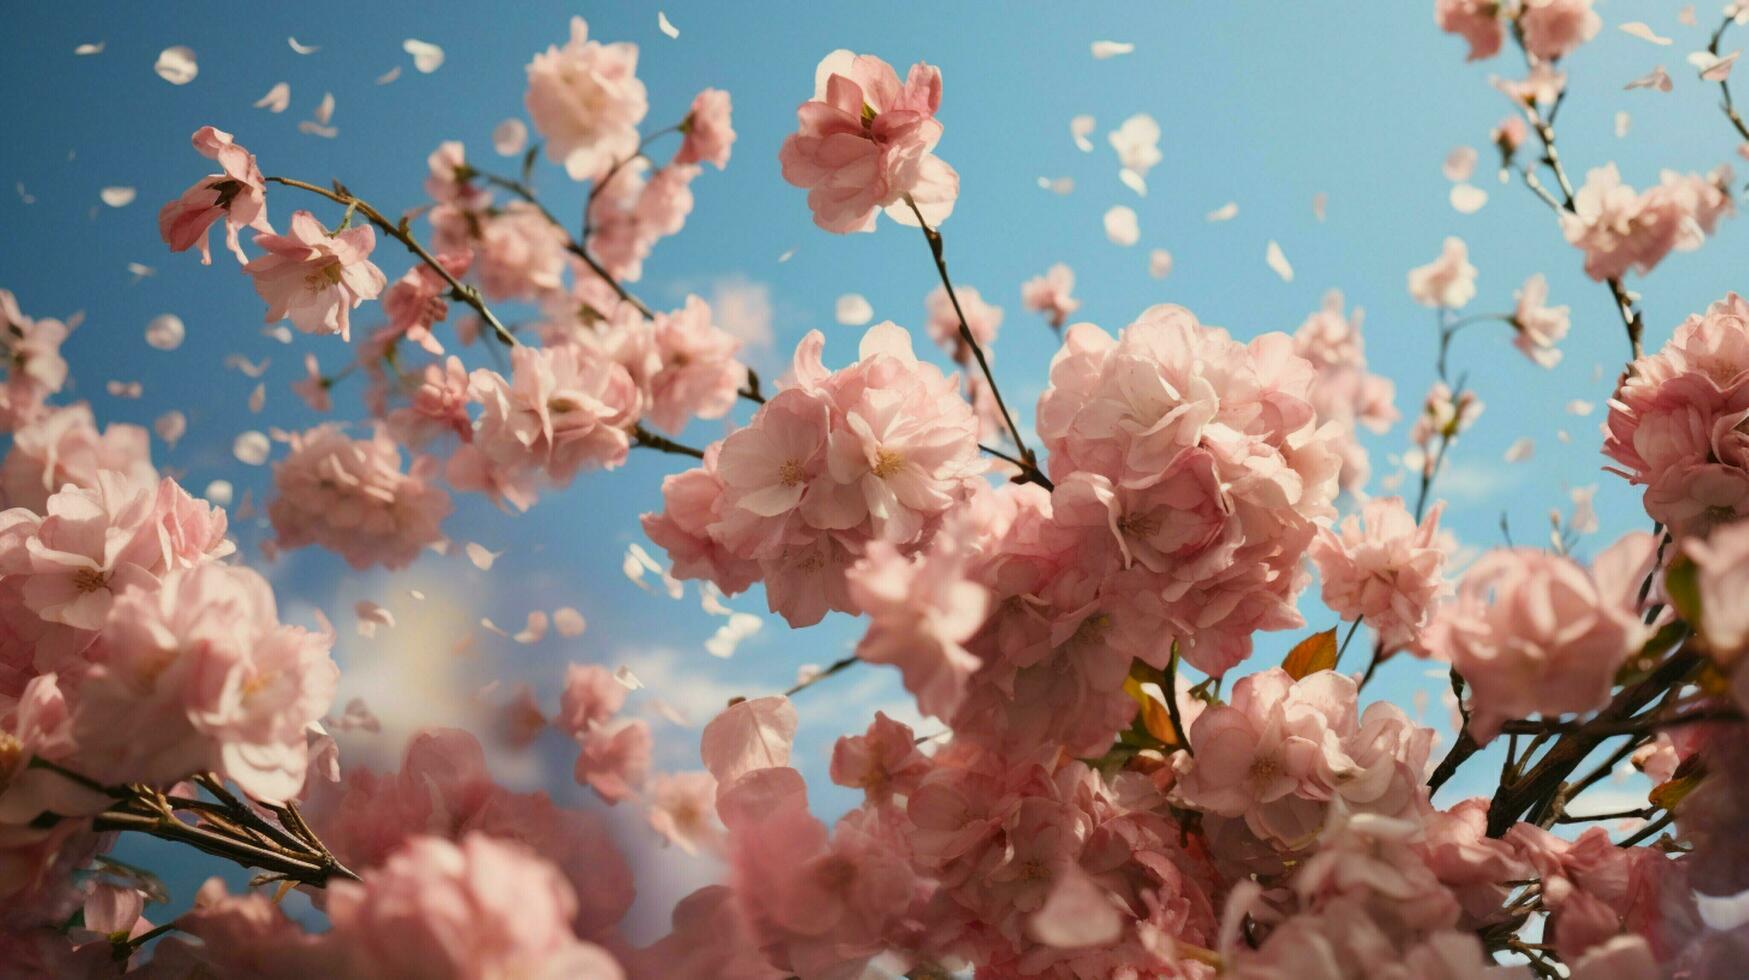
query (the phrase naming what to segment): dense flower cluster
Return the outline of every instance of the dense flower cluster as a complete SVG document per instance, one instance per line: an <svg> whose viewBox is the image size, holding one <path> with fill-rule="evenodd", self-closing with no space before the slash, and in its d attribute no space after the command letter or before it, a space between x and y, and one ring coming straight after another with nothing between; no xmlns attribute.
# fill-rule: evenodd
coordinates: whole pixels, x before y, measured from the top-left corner
<svg viewBox="0 0 1749 980"><path fill-rule="evenodd" d="M1619 279L1632 269L1645 276L1672 251L1691 251L1701 246L1720 218L1734 213L1733 176L1728 165L1706 175L1663 172L1657 185L1639 193L1623 183L1614 164L1590 170L1575 196L1574 211L1561 219L1567 240L1584 253L1584 272L1594 280Z"/></svg>

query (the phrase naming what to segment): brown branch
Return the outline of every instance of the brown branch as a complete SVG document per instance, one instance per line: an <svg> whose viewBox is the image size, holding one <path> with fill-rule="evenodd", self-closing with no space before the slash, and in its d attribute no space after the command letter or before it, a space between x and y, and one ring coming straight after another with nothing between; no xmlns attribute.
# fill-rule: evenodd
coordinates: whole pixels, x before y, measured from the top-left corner
<svg viewBox="0 0 1749 980"><path fill-rule="evenodd" d="M818 682L843 671L860 662L859 658L853 654L829 665L805 680L799 682L783 692L784 696L792 696Z"/></svg>
<svg viewBox="0 0 1749 980"><path fill-rule="evenodd" d="M1749 127L1734 106L1733 98L1729 83L1729 75L1719 80L1722 97L1721 109L1740 137L1749 142ZM1735 17L1727 15L1712 36L1707 51L1716 57L1719 55L1722 39L1727 30L1735 21Z"/></svg>
<svg viewBox="0 0 1749 980"><path fill-rule="evenodd" d="M657 450L668 453L687 456L697 459L703 459L704 455L703 451L672 440L653 432L638 424L632 429L633 445Z"/></svg>
<svg viewBox="0 0 1749 980"><path fill-rule="evenodd" d="M646 319L653 319L655 314L651 308L628 290L596 260L584 244L572 238L566 225L540 202L533 188L524 182L468 168L467 174L478 177L489 184L508 191L535 207L548 222L565 234L567 251L579 259L610 287L621 300L631 305Z"/></svg>

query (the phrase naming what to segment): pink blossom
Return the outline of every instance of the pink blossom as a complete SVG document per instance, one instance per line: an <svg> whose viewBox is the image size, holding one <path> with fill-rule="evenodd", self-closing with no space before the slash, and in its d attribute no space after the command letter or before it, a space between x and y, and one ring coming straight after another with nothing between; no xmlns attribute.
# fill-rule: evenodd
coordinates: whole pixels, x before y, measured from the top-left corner
<svg viewBox="0 0 1749 980"><path fill-rule="evenodd" d="M866 734L841 737L834 746L830 769L831 780L838 785L863 790L868 801L876 804L885 803L895 795L908 796L916 790L930 770L929 760L919 752L912 729L878 711Z"/></svg>
<svg viewBox="0 0 1749 980"><path fill-rule="evenodd" d="M726 167L736 135L731 123L731 100L729 92L708 87L696 95L687 115L680 125L684 142L674 158L674 163L689 164L713 163L720 171Z"/></svg>
<svg viewBox="0 0 1749 980"><path fill-rule="evenodd" d="M522 201L512 201L479 223L478 237L473 242L475 265L484 294L493 299L534 299L561 288L566 259L567 232L546 217L536 205Z"/></svg>
<svg viewBox="0 0 1749 980"><path fill-rule="evenodd" d="M618 280L636 281L642 277L642 262L661 238L678 233L694 205L690 183L701 172L697 165L669 164L645 178L646 161L638 159L614 172L588 206L589 236L585 244L609 275ZM579 269L579 276L597 277L596 271Z"/></svg>
<svg viewBox="0 0 1749 980"><path fill-rule="evenodd" d="M103 470L92 489L68 487L48 499L43 517L26 543L30 574L23 582L22 604L47 622L61 624L83 632L101 629L116 598L131 586L151 586L166 567L166 556L154 523L156 486L132 482L120 475Z"/></svg>
<svg viewBox="0 0 1749 980"><path fill-rule="evenodd" d="M645 799L648 823L664 840L690 855L703 851L713 853L721 849L723 828L717 819L714 807L717 785L710 773L702 771L657 774L650 779L646 788Z"/></svg>
<svg viewBox="0 0 1749 980"><path fill-rule="evenodd" d="M626 698L627 688L616 679L611 672L597 665L569 664L564 677L559 714L553 720L553 724L579 741L587 738L591 732L605 724L618 713Z"/></svg>
<svg viewBox="0 0 1749 980"><path fill-rule="evenodd" d="M1525 0L1517 17L1525 48L1534 56L1545 61L1553 62L1565 56L1596 36L1601 27L1601 19L1592 8L1592 0Z"/></svg>
<svg viewBox="0 0 1749 980"><path fill-rule="evenodd" d="M1295 353L1312 363L1318 377L1309 392L1318 419L1337 422L1347 430L1345 437L1337 441L1335 449L1342 458L1341 489L1354 493L1364 487L1370 474L1370 462L1356 435L1360 426L1378 434L1386 431L1401 416L1394 404L1395 387L1391 379L1368 372L1361 331L1363 316L1358 308L1344 315L1342 293L1333 290L1326 294L1321 310L1311 314L1293 334Z"/></svg>
<svg viewBox="0 0 1749 980"><path fill-rule="evenodd" d="M42 513L50 495L70 484L82 488L95 488L99 472L108 471L126 475L131 482L143 484L156 482L158 476L150 461L150 434L136 425L112 424L99 432L89 405L80 402L53 409L13 433L12 445L0 463L0 486L6 505Z"/></svg>
<svg viewBox="0 0 1749 980"><path fill-rule="evenodd" d="M1408 277L1408 289L1412 298L1422 305L1447 310L1458 309L1467 304L1476 294L1475 282L1477 270L1468 260L1467 248L1462 239L1449 236L1445 239L1441 255L1430 264L1410 270Z"/></svg>
<svg viewBox="0 0 1749 980"><path fill-rule="evenodd" d="M1560 362L1561 352L1556 346L1569 330L1568 306L1546 307L1547 283L1543 275L1539 273L1531 276L1515 294L1515 309L1509 322L1516 332L1514 345L1535 363L1547 369Z"/></svg>
<svg viewBox="0 0 1749 980"><path fill-rule="evenodd" d="M1640 193L1623 183L1616 167L1612 164L1591 170L1575 196L1575 212L1561 217L1567 241L1585 253L1584 271L1597 281L1621 278L1630 268L1647 275L1670 251L1690 251L1699 247L1721 217L1735 212L1728 166L1708 175L1662 172L1659 185Z"/></svg>
<svg viewBox="0 0 1749 980"><path fill-rule="evenodd" d="M665 477L662 482L663 511L642 515L642 527L651 540L666 551L671 564L671 572L676 578L709 580L728 593L740 593L760 578L761 570L757 563L741 557L711 533L711 527L723 518L723 482L715 470L723 443L708 448L702 466Z"/></svg>
<svg viewBox="0 0 1749 980"><path fill-rule="evenodd" d="M1449 588L1442 575L1446 555L1438 539L1439 503L1418 525L1399 497L1369 499L1360 515L1345 517L1336 529L1321 529L1307 552L1321 575L1324 603L1345 620L1363 620L1378 636L1381 650L1387 654L1404 648L1417 649L1438 603Z"/></svg>
<svg viewBox="0 0 1749 980"><path fill-rule="evenodd" d="M1477 796L1460 802L1446 811L1435 811L1427 815L1423 839L1417 847L1421 860L1456 897L1464 912L1463 927L1474 928L1492 924L1504 917L1503 909L1511 887L1508 883L1529 877L1532 871L1509 843L1486 836L1489 800Z"/></svg>
<svg viewBox="0 0 1749 980"><path fill-rule="evenodd" d="M1475 563L1460 581L1455 602L1442 609L1426 639L1431 654L1452 663L1473 689L1470 731L1483 744L1492 738L1505 721L1538 713L1546 715L1588 711L1607 703L1617 668L1640 647L1648 633L1637 613L1637 592L1650 563L1653 541L1644 532L1627 535L1598 556L1589 570L1569 558L1525 548L1492 550Z"/></svg>
<svg viewBox="0 0 1749 980"><path fill-rule="evenodd" d="M971 354L959 332L960 318L945 288L937 287L925 299L927 321L926 325L931 338L958 363L969 363ZM965 314L966 324L976 342L987 350L994 341L1003 316L1002 308L986 302L974 287L958 286L955 290L960 310Z"/></svg>
<svg viewBox="0 0 1749 980"><path fill-rule="evenodd" d="M1486 407L1473 391L1467 389L1455 394L1444 381L1434 381L1424 399L1422 410L1410 432L1410 442L1424 450L1437 438L1447 440L1454 438L1473 424ZM1433 455L1429 452L1424 463L1427 468L1433 465Z"/></svg>
<svg viewBox="0 0 1749 980"><path fill-rule="evenodd" d="M1472 61L1488 58L1498 52L1504 38L1504 30L1499 18L1499 4L1492 0L1435 0L1435 22L1443 32L1461 35L1469 45L1467 60Z"/></svg>
<svg viewBox="0 0 1749 980"><path fill-rule="evenodd" d="M1749 587L1749 523L1736 523L1716 530L1706 539L1690 538L1682 542L1683 553L1694 563L1701 612L1698 626L1712 655L1726 666L1735 664L1749 648L1749 604L1739 601Z"/></svg>
<svg viewBox="0 0 1749 980"><path fill-rule="evenodd" d="M270 585L256 573L242 568L210 564L168 573L157 588L135 588L120 596L95 649L91 671L80 685L74 723L86 774L107 783L141 782L167 785L198 771L217 771L260 800L289 800L303 784L307 762L305 730L325 715L332 701L339 671L329 655L330 637L279 623Z"/></svg>
<svg viewBox="0 0 1749 980"><path fill-rule="evenodd" d="M672 931L650 947L636 952L627 960L635 975L669 977L679 980L782 980L787 975L770 964L756 942L729 886L708 884L678 901L672 913Z"/></svg>
<svg viewBox="0 0 1749 980"><path fill-rule="evenodd" d="M535 129L545 138L547 159L563 165L574 180L600 179L611 167L630 158L638 150L639 138L637 127L649 109L645 86L636 76L638 48L626 42L607 44L589 40L587 24L580 16L570 21L570 39L563 47L553 46L535 56L527 67L528 86L524 101Z"/></svg>
<svg viewBox="0 0 1749 980"><path fill-rule="evenodd" d="M557 870L526 847L473 833L454 844L437 837L413 837L382 866L365 872L361 882L336 882L328 888L328 911L334 929L324 940L338 948L348 974L440 977L567 976L619 980L624 974L606 950L575 938L570 925L578 903L574 891Z"/></svg>
<svg viewBox="0 0 1749 980"><path fill-rule="evenodd" d="M733 407L739 390L747 381L747 368L735 359L742 343L713 323L710 306L696 296L689 296L682 310L657 315L652 327L661 367L650 380L650 408L648 418L654 426L677 434L691 418L719 419Z"/></svg>
<svg viewBox="0 0 1749 980"><path fill-rule="evenodd" d="M1679 537L1704 536L1717 526L1732 523L1749 517L1749 472L1739 467L1713 463L1687 465L1668 469L1653 479L1644 497L1647 513L1666 525L1672 534Z"/></svg>
<svg viewBox="0 0 1749 980"><path fill-rule="evenodd" d="M1071 296L1075 280L1073 271L1066 264L1058 263L1053 265L1042 275L1028 280L1022 287L1022 302L1027 308L1044 314L1054 329L1060 329L1071 315L1080 307L1080 301Z"/></svg>
<svg viewBox="0 0 1749 980"><path fill-rule="evenodd" d="M453 434L463 442L471 441L473 434L472 422L468 414L470 377L459 357L450 356L442 364L429 364L424 368L419 385L411 393L408 405L391 412L385 420L388 430L398 442L412 448L420 448L434 439Z"/></svg>
<svg viewBox="0 0 1749 980"><path fill-rule="evenodd" d="M341 555L355 569L381 564L394 569L410 564L422 548L442 539L440 524L451 510L450 497L432 482L436 464L429 456L416 459L408 471L402 473L400 453L386 431L379 429L367 438L350 439L334 424L325 424L290 437L290 454L273 466L276 495L266 507L280 548L291 549L317 544Z"/></svg>
<svg viewBox="0 0 1749 980"><path fill-rule="evenodd" d="M195 132L192 138L193 147L204 156L219 162L222 172L202 179L160 210L158 220L161 237L174 253L199 245L203 264L210 264L209 233L212 225L222 219L226 226L227 244L241 264L249 261L239 245L239 233L246 227L271 235L272 231L265 210L265 183L254 156L233 141L233 135L207 125Z"/></svg>
<svg viewBox="0 0 1749 980"><path fill-rule="evenodd" d="M14 431L43 416L46 397L60 391L67 381L68 367L59 350L73 328L58 319L24 317L10 291L0 290L0 349L6 353L6 375L4 387L0 389L0 421L5 429Z"/></svg>
<svg viewBox="0 0 1749 980"><path fill-rule="evenodd" d="M981 661L961 645L979 628L989 607L988 590L965 578L966 552L948 533L939 534L931 548L909 561L887 542L875 541L848 574L851 600L869 616L870 627L856 648L857 657L868 662L898 666L907 690L917 698L920 712L949 720L964 696L964 686Z"/></svg>
<svg viewBox="0 0 1749 980"><path fill-rule="evenodd" d="M393 333L417 344L428 353L441 356L445 350L431 333L431 327L447 318L449 286L446 280L427 264L421 263L414 266L383 294L383 309ZM438 260L452 276L459 278L467 273L472 257L470 253L463 252L457 255L444 255Z"/></svg>
<svg viewBox="0 0 1749 980"><path fill-rule="evenodd" d="M478 211L490 203L490 194L471 183L475 173L466 161L464 144L457 141L444 141L427 157L428 175L423 186L427 194L438 205L453 205L462 211Z"/></svg>
<svg viewBox="0 0 1749 980"><path fill-rule="evenodd" d="M582 468L614 468L624 462L630 446L629 430L642 408L642 396L626 368L573 346L542 348L519 346L511 351L512 375L510 381L489 369L476 369L471 378L471 395L484 405L473 443L492 464L510 473L541 472L556 486L566 486Z"/></svg>
<svg viewBox="0 0 1749 980"><path fill-rule="evenodd" d="M640 718L595 728L581 738L581 749L574 768L575 779L581 785L589 785L600 798L611 805L631 797L643 784L649 768L653 741L648 724Z"/></svg>
<svg viewBox="0 0 1749 980"><path fill-rule="evenodd" d="M809 190L808 202L818 226L836 233L873 230L877 210L884 209L900 224L916 224L907 201L913 202L931 227L948 217L958 192L958 173L932 153L943 132L935 116L941 97L940 70L919 61L902 83L888 62L839 48L821 61L816 70L815 95L797 109L799 131L786 138L779 155L785 181Z"/></svg>
<svg viewBox="0 0 1749 980"><path fill-rule="evenodd" d="M322 374L318 360L313 353L306 353L304 357L305 377L291 385L293 390L311 410L320 413L332 411L332 399L330 391L333 382Z"/></svg>
<svg viewBox="0 0 1749 980"><path fill-rule="evenodd" d="M350 338L349 311L378 296L387 284L384 274L368 259L375 245L375 231L369 224L331 234L307 211L294 212L289 235L266 233L257 235L254 242L268 253L244 265L244 271L252 276L257 291L268 304L267 323L288 318L302 332L320 334L339 333L344 341Z"/></svg>

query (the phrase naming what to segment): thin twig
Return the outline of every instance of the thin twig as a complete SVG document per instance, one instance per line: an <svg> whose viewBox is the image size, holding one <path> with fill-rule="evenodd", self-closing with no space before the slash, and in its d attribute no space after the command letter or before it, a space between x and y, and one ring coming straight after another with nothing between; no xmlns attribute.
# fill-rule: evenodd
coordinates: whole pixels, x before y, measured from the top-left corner
<svg viewBox="0 0 1749 980"><path fill-rule="evenodd" d="M790 697L820 681L841 672L861 661L854 654L834 662L806 679L797 683L783 692L784 696Z"/></svg>
<svg viewBox="0 0 1749 980"><path fill-rule="evenodd" d="M704 459L704 451L675 441L653 432L639 424L632 429L633 444L642 447L656 449L663 452L691 457L697 459Z"/></svg>

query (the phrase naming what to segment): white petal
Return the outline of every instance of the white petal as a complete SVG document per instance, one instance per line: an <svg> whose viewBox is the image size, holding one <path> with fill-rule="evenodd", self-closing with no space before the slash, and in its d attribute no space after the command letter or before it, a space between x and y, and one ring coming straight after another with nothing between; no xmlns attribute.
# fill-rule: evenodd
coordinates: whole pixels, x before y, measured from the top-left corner
<svg viewBox="0 0 1749 980"><path fill-rule="evenodd" d="M1126 247L1134 245L1139 239L1139 223L1135 211L1129 207L1120 205L1110 209L1104 214L1103 223L1107 238L1115 244Z"/></svg>
<svg viewBox="0 0 1749 980"><path fill-rule="evenodd" d="M222 507L228 507L234 499L234 488L229 481L220 479L211 481L204 490L202 496L213 504Z"/></svg>
<svg viewBox="0 0 1749 980"><path fill-rule="evenodd" d="M113 186L103 188L100 192L100 199L107 205L113 208L122 208L133 202L136 197L136 189L130 186Z"/></svg>
<svg viewBox="0 0 1749 980"><path fill-rule="evenodd" d="M184 85L194 80L198 73L198 66L195 53L192 49L185 46L178 45L164 49L159 55L154 67L155 72L166 81L174 85Z"/></svg>
<svg viewBox="0 0 1749 980"><path fill-rule="evenodd" d="M1119 176L1120 181L1140 196L1147 196L1147 185L1144 177L1135 171L1128 168L1120 169Z"/></svg>
<svg viewBox="0 0 1749 980"><path fill-rule="evenodd" d="M1505 452L1504 459L1506 463L1516 463L1531 459L1534 453L1534 441L1528 437L1521 437L1512 443Z"/></svg>
<svg viewBox="0 0 1749 980"><path fill-rule="evenodd" d="M99 54L104 50L106 42L105 41L81 43L74 50L75 55L82 56L87 56Z"/></svg>
<svg viewBox="0 0 1749 980"><path fill-rule="evenodd" d="M1173 258L1170 252L1163 249L1155 249L1150 252L1148 268L1149 274L1152 278L1158 279L1166 277L1171 271L1173 266Z"/></svg>
<svg viewBox="0 0 1749 980"><path fill-rule="evenodd" d="M301 44L295 37L288 37L288 43L291 49L296 53L300 55L308 55L320 50L319 46Z"/></svg>
<svg viewBox="0 0 1749 980"><path fill-rule="evenodd" d="M237 436L233 444L233 456L245 465L258 466L266 462L271 451L271 445L266 435L258 431L250 430Z"/></svg>
<svg viewBox="0 0 1749 980"><path fill-rule="evenodd" d="M677 39L681 33L672 23L663 11L658 11L658 28L663 34L672 39Z"/></svg>
<svg viewBox="0 0 1749 980"><path fill-rule="evenodd" d="M1467 181L1473 172L1477 161L1477 151L1472 147L1466 145L1457 147L1450 151L1442 165L1442 172L1447 179L1453 182Z"/></svg>
<svg viewBox="0 0 1749 980"><path fill-rule="evenodd" d="M185 340L186 330L183 322L176 314L164 313L152 319L148 324L145 331L145 339L148 345L158 350L168 351L177 349Z"/></svg>
<svg viewBox="0 0 1749 980"><path fill-rule="evenodd" d="M1631 117L1629 113L1625 111L1619 111L1615 114L1614 121L1614 133L1617 138L1625 138L1629 132L1631 121Z"/></svg>
<svg viewBox="0 0 1749 980"><path fill-rule="evenodd" d="M1042 176L1037 179L1037 184L1040 188L1065 197L1074 190L1075 183L1072 177L1047 178Z"/></svg>
<svg viewBox="0 0 1749 980"><path fill-rule="evenodd" d="M1635 21L1630 21L1618 25L1618 29L1624 33L1660 46L1667 46L1673 43L1670 38L1657 35L1646 23Z"/></svg>
<svg viewBox="0 0 1749 980"><path fill-rule="evenodd" d="M1285 282L1293 282L1293 270L1285 255L1277 242L1271 240L1267 243L1266 252L1266 261L1270 268Z"/></svg>
<svg viewBox="0 0 1749 980"><path fill-rule="evenodd" d="M289 83L282 81L277 83L262 97L252 104L256 108L265 108L274 113L281 113L289 106L291 92Z"/></svg>
<svg viewBox="0 0 1749 980"><path fill-rule="evenodd" d="M561 637L574 637L584 634L586 627L586 621L580 612L570 607L563 607L552 612L552 624Z"/></svg>
<svg viewBox="0 0 1749 980"><path fill-rule="evenodd" d="M465 548L467 556L476 567L482 570L488 570L492 568L495 561L504 552L493 552L476 542L469 542Z"/></svg>
<svg viewBox="0 0 1749 980"><path fill-rule="evenodd" d="M1206 215L1206 220L1210 222L1223 222L1233 219L1238 213L1239 207L1236 202L1230 201Z"/></svg>
<svg viewBox="0 0 1749 980"><path fill-rule="evenodd" d="M641 689L645 686L639 677L627 666L622 665L614 671L613 678L628 690L633 691Z"/></svg>
<svg viewBox="0 0 1749 980"><path fill-rule="evenodd" d="M867 324L873 318L873 310L868 300L860 294L850 293L839 296L835 305L835 319L839 324L847 326L859 326Z"/></svg>
<svg viewBox="0 0 1749 980"><path fill-rule="evenodd" d="M1091 55L1098 60L1104 60L1114 57L1128 54L1133 52L1135 47L1133 43L1103 40L1091 42Z"/></svg>
<svg viewBox="0 0 1749 980"><path fill-rule="evenodd" d="M434 73L445 61L445 51L437 45L416 39L409 38L403 41L403 50L412 56L415 69L422 74Z"/></svg>
<svg viewBox="0 0 1749 980"><path fill-rule="evenodd" d="M113 397L132 400L138 399L143 394L143 386L141 382L137 381L126 382L118 380L109 380L106 385L107 393Z"/></svg>
<svg viewBox="0 0 1749 980"><path fill-rule="evenodd" d="M522 152L526 146L528 133L526 124L518 118L507 118L496 126L491 135L494 150L501 156L514 156Z"/></svg>
<svg viewBox="0 0 1749 980"><path fill-rule="evenodd" d="M153 428L161 440L172 448L187 431L187 418L181 411L171 410L159 416L154 422Z"/></svg>
<svg viewBox="0 0 1749 980"><path fill-rule="evenodd" d="M374 81L376 85L386 85L391 83L398 79L402 71L401 66L397 65L381 75L377 76Z"/></svg>
<svg viewBox="0 0 1749 980"><path fill-rule="evenodd" d="M1070 121L1070 131L1075 144L1082 152L1092 152L1093 144L1088 138L1094 129L1096 124L1094 116L1084 114L1073 117Z"/></svg>
<svg viewBox="0 0 1749 980"><path fill-rule="evenodd" d="M1461 183L1453 186L1449 193L1449 201L1454 210L1462 214L1471 214L1481 209L1485 204L1488 198L1487 192L1483 189L1467 183Z"/></svg>
<svg viewBox="0 0 1749 980"><path fill-rule="evenodd" d="M1587 416L1591 414L1595 407L1593 403L1580 399L1575 399L1566 404L1566 411L1570 414L1577 416Z"/></svg>

